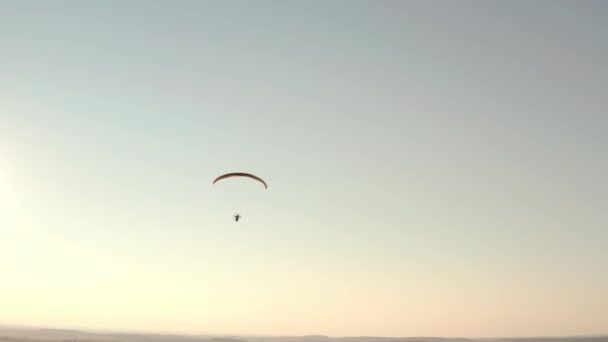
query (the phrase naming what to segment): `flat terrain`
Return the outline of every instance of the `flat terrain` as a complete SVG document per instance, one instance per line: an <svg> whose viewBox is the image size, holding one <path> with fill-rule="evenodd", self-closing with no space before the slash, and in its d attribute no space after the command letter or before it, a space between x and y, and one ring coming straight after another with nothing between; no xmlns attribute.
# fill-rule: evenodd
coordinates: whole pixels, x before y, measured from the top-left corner
<svg viewBox="0 0 608 342"><path fill-rule="evenodd" d="M457 338L421 337L372 337L368 336L352 337L329 337L321 335L295 336L227 336L199 335L182 335L135 333L98 333L73 330L24 328L0 326L0 342L136 342L608 342L608 335L598 336L546 337L520 338L495 338L479 339Z"/></svg>

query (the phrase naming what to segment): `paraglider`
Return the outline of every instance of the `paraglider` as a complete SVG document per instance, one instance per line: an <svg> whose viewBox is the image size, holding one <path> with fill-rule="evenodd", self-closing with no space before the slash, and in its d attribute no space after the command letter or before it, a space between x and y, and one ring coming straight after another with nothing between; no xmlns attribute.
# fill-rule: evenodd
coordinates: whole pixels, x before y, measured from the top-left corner
<svg viewBox="0 0 608 342"><path fill-rule="evenodd" d="M246 177L251 178L258 181L262 183L265 188L267 189L268 187L265 181L259 177L256 176L248 173L244 173L238 172L240 173L230 173L222 175L216 178L213 182L213 184L223 179L233 177Z"/></svg>
<svg viewBox="0 0 608 342"><path fill-rule="evenodd" d="M243 177L250 178L259 182L263 185L266 190L268 187L267 183L261 178L252 174L240 172L236 172L234 173L229 173L222 175L218 177L213 181L213 186L217 182L227 178L236 177ZM238 222L242 216L238 213L234 214L236 215L233 215L235 222Z"/></svg>

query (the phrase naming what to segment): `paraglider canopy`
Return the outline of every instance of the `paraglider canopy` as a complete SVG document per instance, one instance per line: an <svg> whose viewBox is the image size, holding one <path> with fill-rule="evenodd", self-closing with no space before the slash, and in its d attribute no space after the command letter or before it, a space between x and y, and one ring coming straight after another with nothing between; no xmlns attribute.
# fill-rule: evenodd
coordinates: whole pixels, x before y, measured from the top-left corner
<svg viewBox="0 0 608 342"><path fill-rule="evenodd" d="M213 184L223 179L233 177L247 177L258 181L262 183L266 190L268 187L265 181L259 177L248 173L236 172L238 173L228 173L220 176L216 178L213 182Z"/></svg>

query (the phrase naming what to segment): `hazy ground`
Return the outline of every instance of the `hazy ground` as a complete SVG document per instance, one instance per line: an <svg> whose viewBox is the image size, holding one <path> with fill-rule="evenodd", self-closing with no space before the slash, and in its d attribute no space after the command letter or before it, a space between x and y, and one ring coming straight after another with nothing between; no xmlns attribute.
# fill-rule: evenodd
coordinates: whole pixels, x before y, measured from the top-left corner
<svg viewBox="0 0 608 342"><path fill-rule="evenodd" d="M481 341L486 342L490 341L495 342L608 342L608 335L600 336L548 337L520 338L505 338L483 339L423 337L338 337L334 338L320 335L298 336L224 336L202 335L179 335L136 333L109 333L89 332L73 330L25 328L4 326L0 326L0 342L76 342L80 341L87 342L472 342Z"/></svg>

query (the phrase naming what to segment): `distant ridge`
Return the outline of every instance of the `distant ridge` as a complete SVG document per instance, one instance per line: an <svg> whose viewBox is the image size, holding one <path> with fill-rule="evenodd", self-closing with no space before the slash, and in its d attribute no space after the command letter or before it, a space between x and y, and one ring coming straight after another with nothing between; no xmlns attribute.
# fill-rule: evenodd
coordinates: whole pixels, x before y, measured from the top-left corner
<svg viewBox="0 0 608 342"><path fill-rule="evenodd" d="M41 328L38 330L45 332L57 332L62 333L81 334L87 334L86 332L75 330L63 329L45 328Z"/></svg>
<svg viewBox="0 0 608 342"><path fill-rule="evenodd" d="M300 337L305 338L316 338L329 339L329 336L323 335L305 335Z"/></svg>
<svg viewBox="0 0 608 342"><path fill-rule="evenodd" d="M462 337L402 336L383 337L377 336L338 336L334 337L320 334L313 334L297 336L290 336L218 334L182 334L138 332L105 332L69 329L45 328L0 324L0 342L608 342L608 334L601 334L570 336L547 336L466 338Z"/></svg>
<svg viewBox="0 0 608 342"><path fill-rule="evenodd" d="M211 341L218 342L248 342L245 340L235 338L219 337L213 337L209 340Z"/></svg>

